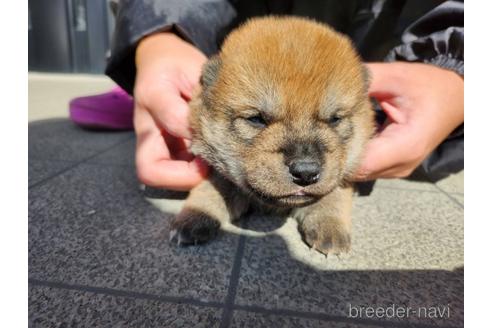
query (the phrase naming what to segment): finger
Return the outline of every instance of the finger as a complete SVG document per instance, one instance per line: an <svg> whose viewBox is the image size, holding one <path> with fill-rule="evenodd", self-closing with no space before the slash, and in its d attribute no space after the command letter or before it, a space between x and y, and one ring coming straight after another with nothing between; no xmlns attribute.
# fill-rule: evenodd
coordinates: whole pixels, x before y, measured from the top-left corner
<svg viewBox="0 0 492 328"><path fill-rule="evenodd" d="M386 64L382 63L368 63L364 66L369 70L370 76L369 95L373 97L379 92L381 92L387 88L387 83L384 82L386 78L387 72L385 68Z"/></svg>
<svg viewBox="0 0 492 328"><path fill-rule="evenodd" d="M407 122L408 118L408 113L398 108L394 103L395 101L390 100L388 101L381 101L380 104L381 109L384 111L390 121L399 124L404 124Z"/></svg>
<svg viewBox="0 0 492 328"><path fill-rule="evenodd" d="M404 156L403 150L406 149L401 146L401 142L397 139L380 135L369 141L358 170L352 179L355 181L364 181L373 180L379 177L383 172L387 171L396 166L400 165L401 161Z"/></svg>
<svg viewBox="0 0 492 328"><path fill-rule="evenodd" d="M190 151L190 147L191 141L187 139L179 138L175 137L162 129L161 134L166 144L169 151L170 159L179 160L190 161L195 157Z"/></svg>
<svg viewBox="0 0 492 328"><path fill-rule="evenodd" d="M377 176L370 177L369 180L384 179L404 178L409 176L418 165L413 166L408 164L403 164L401 165L397 165L386 170L384 170L380 172L378 172Z"/></svg>
<svg viewBox="0 0 492 328"><path fill-rule="evenodd" d="M187 148L185 140L188 140L178 137L176 137L165 130L161 130L161 134L165 141L171 153L172 154L179 151L183 150L187 150Z"/></svg>
<svg viewBox="0 0 492 328"><path fill-rule="evenodd" d="M192 189L206 178L208 171L208 167L205 162L204 162L198 158L194 158L191 162L175 160L161 160L150 164L147 168L147 174L152 179L144 179L144 184L154 187L164 187L168 189L184 191Z"/></svg>
<svg viewBox="0 0 492 328"><path fill-rule="evenodd" d="M179 153L172 156L161 134L150 131L146 131L142 134L137 134L136 164L138 176L140 181L147 185L155 187L162 187L177 190L189 190L203 180L207 176L208 168L204 162L188 153Z"/></svg>
<svg viewBox="0 0 492 328"><path fill-rule="evenodd" d="M164 133L164 135L158 129L149 113L144 109L137 107L135 113L135 130L137 135L136 160L137 173L140 181L147 185L157 187L161 187L178 190L188 190L196 185L206 177L208 170L207 164L198 158L194 158L186 149L186 145L183 141L179 144L178 139ZM173 147L184 147L175 154L169 148L165 138L174 143Z"/></svg>
<svg viewBox="0 0 492 328"><path fill-rule="evenodd" d="M183 73L180 74L179 82L178 87L180 91L182 98L188 103L191 99L193 94L193 90L197 87L199 87L199 78L201 74L201 71L199 71L195 82L195 79L191 80Z"/></svg>
<svg viewBox="0 0 492 328"><path fill-rule="evenodd" d="M176 137L191 139L191 133L188 120L189 114L189 107L186 101L181 96L179 91L175 86L167 85L157 90L156 90L149 95L146 104L148 110L160 128L165 130Z"/></svg>
<svg viewBox="0 0 492 328"><path fill-rule="evenodd" d="M398 94L398 90L402 87L399 84L399 73L400 75L403 68L401 63L367 63L366 66L370 73L370 77L369 96L373 97L379 100L382 100L393 97L393 96Z"/></svg>

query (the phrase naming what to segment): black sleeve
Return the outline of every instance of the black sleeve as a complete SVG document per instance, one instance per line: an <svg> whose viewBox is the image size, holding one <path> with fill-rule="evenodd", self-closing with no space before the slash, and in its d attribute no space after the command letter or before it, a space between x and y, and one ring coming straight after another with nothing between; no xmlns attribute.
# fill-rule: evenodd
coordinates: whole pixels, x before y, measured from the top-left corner
<svg viewBox="0 0 492 328"><path fill-rule="evenodd" d="M390 61L420 62L430 64L454 71L464 77L464 6L462 2L456 1L446 1L420 18L406 29L402 37L402 43L391 50L385 60ZM452 173L458 172L464 168L464 123L448 136L446 140L440 145L423 161L421 166L426 174L433 180L438 180Z"/></svg>
<svg viewBox="0 0 492 328"><path fill-rule="evenodd" d="M153 33L163 31L173 31L182 38L194 45L209 56L217 51L220 39L236 16L234 8L227 0L151 0L147 1L137 0L120 0L115 21L115 29L112 40L110 57L106 69L106 74L131 94L133 90L136 72L135 61L135 52L138 42L144 37Z"/></svg>
<svg viewBox="0 0 492 328"><path fill-rule="evenodd" d="M402 43L391 50L386 58L387 61L397 61L420 62L431 64L444 68L452 70L463 76L464 72L464 6L463 2L455 1L446 1L429 12L410 25L404 32L402 36Z"/></svg>

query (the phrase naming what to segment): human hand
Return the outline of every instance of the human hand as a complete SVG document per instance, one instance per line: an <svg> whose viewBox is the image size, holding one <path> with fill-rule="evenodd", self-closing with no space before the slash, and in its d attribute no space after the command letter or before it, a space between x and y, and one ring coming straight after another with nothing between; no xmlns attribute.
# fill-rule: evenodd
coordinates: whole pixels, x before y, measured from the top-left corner
<svg viewBox="0 0 492 328"><path fill-rule="evenodd" d="M160 187L177 190L189 190L198 184L206 177L208 169L206 163L195 157L188 151L191 135L188 122L189 108L187 102L191 97L193 89L198 84L202 66L207 59L205 55L193 46L171 33L159 33L145 38L139 43L136 53L136 64L137 72L134 93L135 104L134 119L134 125L137 139L136 154L136 165L138 177L142 183L155 187Z"/></svg>
<svg viewBox="0 0 492 328"><path fill-rule="evenodd" d="M354 178L355 181L365 181L380 178L400 178L409 176L418 166L450 133L464 121L464 81L461 76L451 71L426 64L397 62L366 64L372 76L369 92L370 96L376 98L387 115L387 121L373 139L369 141L359 169Z"/></svg>

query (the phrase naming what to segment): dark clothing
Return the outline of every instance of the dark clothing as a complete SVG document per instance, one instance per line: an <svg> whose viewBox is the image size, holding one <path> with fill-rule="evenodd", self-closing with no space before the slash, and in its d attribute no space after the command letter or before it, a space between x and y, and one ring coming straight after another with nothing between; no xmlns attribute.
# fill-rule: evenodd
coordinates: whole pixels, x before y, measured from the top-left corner
<svg viewBox="0 0 492 328"><path fill-rule="evenodd" d="M294 0L121 0L116 19L116 26L112 44L112 53L107 68L106 73L131 94L135 78L135 65L134 61L136 45L142 37L160 31L173 31L185 40L193 44L209 56L217 52L226 34L249 17L269 15L292 15L308 17L328 24L351 38L363 59L367 61L402 61L427 63L452 70L464 76L464 32L463 21L464 5L462 1L380 0L312 0L308 1ZM463 168L463 154L464 134L462 125L448 137L422 164L425 171L436 179Z"/></svg>

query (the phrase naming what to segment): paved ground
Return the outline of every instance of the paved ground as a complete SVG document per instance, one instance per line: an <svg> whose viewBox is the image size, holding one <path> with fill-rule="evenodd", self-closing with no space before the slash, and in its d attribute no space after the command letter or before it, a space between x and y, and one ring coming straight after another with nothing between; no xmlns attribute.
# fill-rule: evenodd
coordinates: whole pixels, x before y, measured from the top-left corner
<svg viewBox="0 0 492 328"><path fill-rule="evenodd" d="M294 221L257 217L245 218L241 227L227 226L216 241L201 247L176 248L168 243L169 219L181 204L179 195L153 190L142 190L135 176L133 160L134 136L132 132L116 133L83 131L63 118L48 118L63 115L61 110L51 112L40 102L30 105L29 144L29 323L33 327L343 327L463 327L463 174L452 176L436 184L404 180L378 181L371 196L357 198L354 205L353 251L347 256L327 258L310 250L302 243ZM37 85L30 85L30 97L46 97L49 92L63 94L63 82L52 90L43 88L38 75ZM362 307L382 307L389 312L385 318L356 315ZM391 309L405 306L405 318L396 318ZM84 79L65 78L71 82L86 84ZM101 79L100 90L111 84Z"/></svg>

